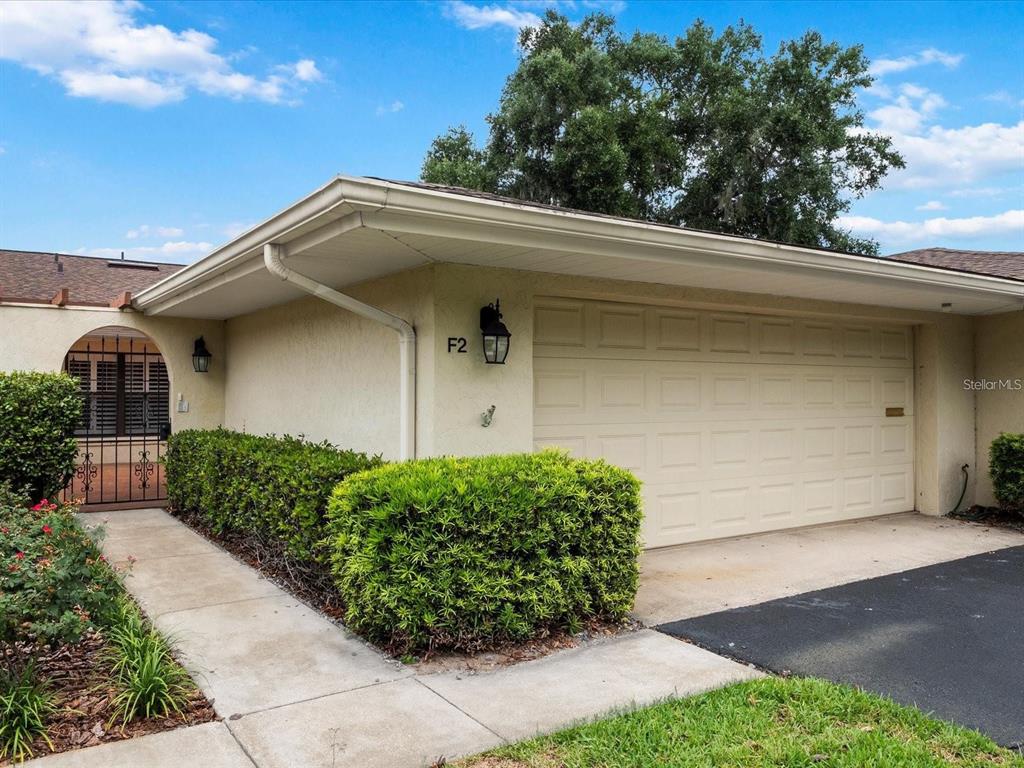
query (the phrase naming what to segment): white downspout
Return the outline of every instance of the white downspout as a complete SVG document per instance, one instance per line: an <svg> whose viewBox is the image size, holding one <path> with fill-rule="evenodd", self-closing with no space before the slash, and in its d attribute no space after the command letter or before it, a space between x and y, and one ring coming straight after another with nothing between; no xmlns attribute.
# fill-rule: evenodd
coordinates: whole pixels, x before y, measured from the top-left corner
<svg viewBox="0 0 1024 768"><path fill-rule="evenodd" d="M400 366L401 370L400 387L400 460L415 459L415 397L416 375L416 333L412 325L403 319L339 292L285 266L283 262L283 246L268 242L264 247L264 263L270 273L323 300L395 330L399 334Z"/></svg>

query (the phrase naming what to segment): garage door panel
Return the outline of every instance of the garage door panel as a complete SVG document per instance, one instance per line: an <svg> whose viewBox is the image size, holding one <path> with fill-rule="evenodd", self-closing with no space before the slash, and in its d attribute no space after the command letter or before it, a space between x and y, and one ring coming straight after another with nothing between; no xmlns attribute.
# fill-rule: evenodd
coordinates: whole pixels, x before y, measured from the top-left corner
<svg viewBox="0 0 1024 768"><path fill-rule="evenodd" d="M701 349L701 329L700 316L695 313L678 312L661 310L652 310L650 314L654 330L654 350L662 352L694 352L699 353Z"/></svg>
<svg viewBox="0 0 1024 768"><path fill-rule="evenodd" d="M656 359L679 360L792 362L816 365L869 365L905 368L912 358L912 331L901 326L885 328L854 322L692 311L675 308L543 297L536 300L534 323L534 350L536 357L590 357L611 356L622 359Z"/></svg>
<svg viewBox="0 0 1024 768"><path fill-rule="evenodd" d="M814 319L762 317L594 302L538 299L535 357L535 442L537 447L562 446L574 455L604 459L635 472L642 481L645 507L644 540L650 547L913 509L913 376L910 329Z"/></svg>
<svg viewBox="0 0 1024 768"><path fill-rule="evenodd" d="M603 359L568 359L538 358L534 367L534 393L537 424L562 423L574 412L589 421L662 420L674 410L693 420L748 419L768 419L783 416L806 418L834 418L884 414L885 407L903 407L905 416L913 416L912 375L885 368L862 368L853 373L830 374L813 367L770 364L742 365L690 362L669 365L653 361L623 361Z"/></svg>
<svg viewBox="0 0 1024 768"><path fill-rule="evenodd" d="M753 479L776 478L780 475L828 470L838 463L852 470L912 462L912 457L903 437L891 439L889 454L882 454L881 434L893 434L892 425L879 425L864 419L837 427L831 424L794 426L788 421L780 420L745 428L675 422L638 432L636 424L576 425L570 433L564 425L539 426L535 428L535 446L540 447L566 447L575 455L605 459L643 474L647 485L702 479L726 480L738 477ZM898 434L907 435L907 428L903 426Z"/></svg>

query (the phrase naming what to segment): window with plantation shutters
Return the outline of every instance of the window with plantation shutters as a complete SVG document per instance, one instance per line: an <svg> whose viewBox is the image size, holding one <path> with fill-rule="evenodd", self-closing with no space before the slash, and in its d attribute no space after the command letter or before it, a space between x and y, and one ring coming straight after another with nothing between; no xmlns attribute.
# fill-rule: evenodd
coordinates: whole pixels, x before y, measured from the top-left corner
<svg viewBox="0 0 1024 768"><path fill-rule="evenodd" d="M83 406L82 415L76 432L77 436L155 435L160 433L162 425L169 421L169 379L166 365L159 355L151 353L99 353L86 351L69 353L66 363L66 372L78 380Z"/></svg>
<svg viewBox="0 0 1024 768"><path fill-rule="evenodd" d="M91 429L93 408L92 397L92 364L88 359L74 358L69 357L67 364L67 373L78 381L80 396L82 400L82 411L79 423L76 429L76 435L87 434Z"/></svg>

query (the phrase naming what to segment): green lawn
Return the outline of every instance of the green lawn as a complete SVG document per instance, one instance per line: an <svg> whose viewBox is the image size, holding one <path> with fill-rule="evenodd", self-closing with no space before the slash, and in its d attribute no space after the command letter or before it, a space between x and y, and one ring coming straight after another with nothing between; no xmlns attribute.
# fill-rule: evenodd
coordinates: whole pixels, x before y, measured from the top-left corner
<svg viewBox="0 0 1024 768"><path fill-rule="evenodd" d="M670 701L497 750L457 763L460 768L686 768L694 765L711 768L803 768L879 768L948 766L967 767L978 766L1024 767L1024 759L975 732L927 717L917 709L900 706L890 700L820 680L768 678L736 685L683 700Z"/></svg>

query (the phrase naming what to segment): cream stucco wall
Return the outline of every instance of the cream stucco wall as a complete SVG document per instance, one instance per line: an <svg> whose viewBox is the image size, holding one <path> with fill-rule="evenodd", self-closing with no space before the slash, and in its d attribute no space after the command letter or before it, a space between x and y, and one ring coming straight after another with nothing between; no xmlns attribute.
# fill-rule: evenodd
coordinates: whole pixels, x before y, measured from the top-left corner
<svg viewBox="0 0 1024 768"><path fill-rule="evenodd" d="M974 468L975 452L975 394L962 383L974 375L974 339L972 318L940 315L932 321L917 325L915 349L915 399L917 403L916 436L916 482L918 510L932 514L943 514L952 510L963 488L963 476L960 468L965 464L970 465L969 479L964 498L964 507L973 503L977 474Z"/></svg>
<svg viewBox="0 0 1024 768"><path fill-rule="evenodd" d="M417 452L419 456L529 451L533 444L533 303L537 296L559 296L759 313L834 316L904 323L915 329L916 508L932 515L948 511L959 497L962 463L975 466L965 502L979 501L992 501L986 471L988 442L1001 430L1024 431L1024 391L972 391L963 380L1024 378L1024 312L977 318L774 296L444 264L434 264L350 288L351 295L409 320L417 328ZM300 434L392 458L399 454L398 343L394 332L313 297L221 322L149 317L131 311L0 305L0 369L59 370L66 350L80 337L102 326L119 325L143 331L155 341L168 362L173 400L180 393L191 403L188 414L172 413L174 428L225 426L254 433ZM483 362L478 321L479 308L498 297L513 340L505 366L488 366ZM209 375L194 374L190 358L194 337L203 335L215 357ZM449 337L467 339L465 355L448 348ZM493 403L496 407L492 424L482 427L481 414Z"/></svg>
<svg viewBox="0 0 1024 768"><path fill-rule="evenodd" d="M224 411L224 324L219 321L202 321L174 318L148 317L131 310L0 304L0 370L60 371L66 351L81 337L103 326L119 326L143 331L156 343L168 367L171 390L172 429L215 427L222 422ZM214 358L208 374L194 373L191 360L194 339L202 334ZM179 393L190 403L188 413L177 413L174 406Z"/></svg>
<svg viewBox="0 0 1024 768"><path fill-rule="evenodd" d="M981 389L976 392L977 414L977 426L976 463L978 479L977 503L994 504L991 482L987 472L989 443L1001 432L1024 433L1024 389L1016 388L1024 385L1024 311L1004 314L978 317L975 323L976 366L974 372L974 380L993 382L1009 382L1008 388L996 384L996 389Z"/></svg>
<svg viewBox="0 0 1024 768"><path fill-rule="evenodd" d="M227 365L225 426L252 433L301 434L312 440L327 440L344 447L394 458L399 454L399 346L396 332L318 299L311 297L227 320ZM417 451L421 456L432 453L433 381L433 268L425 267L347 289L347 294L404 318L417 329Z"/></svg>

